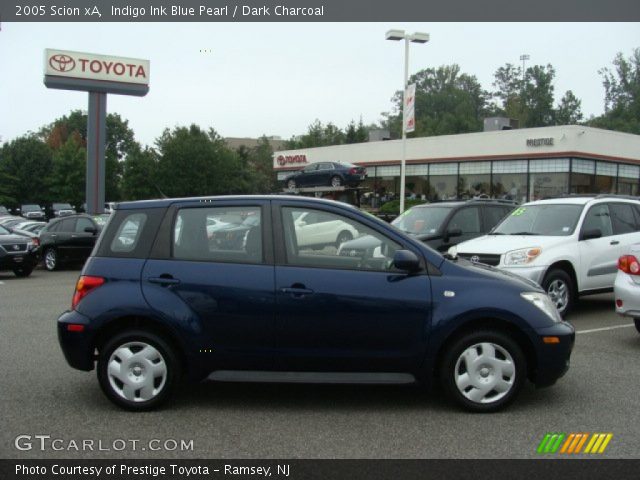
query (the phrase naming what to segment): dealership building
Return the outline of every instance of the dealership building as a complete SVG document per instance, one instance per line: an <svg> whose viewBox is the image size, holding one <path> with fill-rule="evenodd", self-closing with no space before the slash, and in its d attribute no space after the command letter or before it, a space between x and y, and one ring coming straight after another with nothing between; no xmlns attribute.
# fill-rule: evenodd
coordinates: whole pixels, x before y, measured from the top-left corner
<svg viewBox="0 0 640 480"><path fill-rule="evenodd" d="M505 198L522 202L572 193L613 193L638 196L640 188L640 136L624 133L574 125L521 129L487 131L475 133L406 139L406 195L433 201L486 195L493 198ZM290 173L311 164L325 162L352 163L367 167L367 177L362 186L379 195L393 195L399 193L400 167L403 146L400 139L275 152L273 166L280 181Z"/></svg>

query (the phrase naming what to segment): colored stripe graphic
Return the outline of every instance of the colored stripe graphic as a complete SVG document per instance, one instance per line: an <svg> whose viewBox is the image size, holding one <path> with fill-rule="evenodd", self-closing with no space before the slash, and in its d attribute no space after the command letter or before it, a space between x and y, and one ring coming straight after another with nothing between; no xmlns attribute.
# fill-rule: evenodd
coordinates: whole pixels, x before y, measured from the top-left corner
<svg viewBox="0 0 640 480"><path fill-rule="evenodd" d="M613 437L613 433L568 433L570 434L550 432L545 435L537 448L537 454L553 454L557 453L564 454L578 454L582 453L589 454L603 454ZM587 447L583 450L585 443Z"/></svg>

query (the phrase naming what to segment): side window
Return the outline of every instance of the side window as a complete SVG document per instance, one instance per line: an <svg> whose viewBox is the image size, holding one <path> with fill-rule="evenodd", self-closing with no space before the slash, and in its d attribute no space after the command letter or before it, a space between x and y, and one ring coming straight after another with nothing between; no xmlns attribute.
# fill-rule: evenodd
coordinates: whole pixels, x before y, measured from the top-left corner
<svg viewBox="0 0 640 480"><path fill-rule="evenodd" d="M113 252L132 252L136 247L147 218L146 213L135 213L127 216L121 223L111 243L110 247Z"/></svg>
<svg viewBox="0 0 640 480"><path fill-rule="evenodd" d="M282 212L286 253L286 261L288 265L324 268L334 268L370 271L383 271L394 270L392 263L395 252L402 247L392 240L372 229L356 221L338 214L301 208L283 207ZM318 222L316 224L321 228L308 228L295 220L313 215Z"/></svg>
<svg viewBox="0 0 640 480"><path fill-rule="evenodd" d="M589 230L598 229L601 231L603 237L612 235L612 225L608 207L605 203L591 207L584 220L582 228L582 232Z"/></svg>
<svg viewBox="0 0 640 480"><path fill-rule="evenodd" d="M622 234L634 232L640 230L638 225L635 220L633 210L631 204L617 203L611 203L609 206L614 235Z"/></svg>
<svg viewBox="0 0 640 480"><path fill-rule="evenodd" d="M88 227L94 229L96 228L92 221L87 218L83 217L79 217L76 222L75 231L77 233L86 233L84 229Z"/></svg>
<svg viewBox="0 0 640 480"><path fill-rule="evenodd" d="M75 218L71 218L69 219L65 219L61 222L59 223L61 224L57 231L64 232L74 232L75 230L75 226L76 220Z"/></svg>
<svg viewBox="0 0 640 480"><path fill-rule="evenodd" d="M309 173L314 171L317 170L318 166L318 164L314 164L304 167L303 172L305 173Z"/></svg>
<svg viewBox="0 0 640 480"><path fill-rule="evenodd" d="M481 231L480 225L479 208L477 207L469 207L467 208L463 208L454 214L451 219L448 226L448 230L459 229L461 230L463 234L474 233L480 233Z"/></svg>
<svg viewBox="0 0 640 480"><path fill-rule="evenodd" d="M331 170L333 169L333 165L329 163L320 163L318 166L318 170Z"/></svg>
<svg viewBox="0 0 640 480"><path fill-rule="evenodd" d="M45 227L47 232L56 232L60 230L60 227L62 222L57 222L50 224Z"/></svg>
<svg viewBox="0 0 640 480"><path fill-rule="evenodd" d="M182 208L178 211L173 230L173 239L172 258L182 260L246 263L263 263L261 209L257 206L239 207Z"/></svg>
<svg viewBox="0 0 640 480"><path fill-rule="evenodd" d="M495 206L486 206L484 209L486 226L485 224L485 230L488 231L494 227L507 215L510 210L503 207Z"/></svg>

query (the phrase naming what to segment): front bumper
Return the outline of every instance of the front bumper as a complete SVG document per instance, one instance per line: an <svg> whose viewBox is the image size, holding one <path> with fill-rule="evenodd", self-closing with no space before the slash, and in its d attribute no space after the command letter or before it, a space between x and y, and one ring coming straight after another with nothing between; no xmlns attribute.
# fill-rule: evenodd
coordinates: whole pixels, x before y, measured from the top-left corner
<svg viewBox="0 0 640 480"><path fill-rule="evenodd" d="M21 267L34 269L38 262L38 253L36 249L32 250L22 251L15 253L6 253L4 249L0 249L0 270L11 270Z"/></svg>
<svg viewBox="0 0 640 480"><path fill-rule="evenodd" d="M525 278L530 280L540 285L543 279L544 273L546 272L547 266L498 266L497 268L501 270L506 271Z"/></svg>
<svg viewBox="0 0 640 480"><path fill-rule="evenodd" d="M73 310L62 313L57 321L58 336L59 344L68 363L71 367L81 370L88 371L94 369L94 340L95 332L91 331L89 318ZM68 324L84 325L84 331L80 332L68 330Z"/></svg>
<svg viewBox="0 0 640 480"><path fill-rule="evenodd" d="M640 318L640 277L635 278L623 272L618 271L614 285L614 294L616 302L616 311L619 315L636 318ZM618 306L619 301L622 301L622 306Z"/></svg>
<svg viewBox="0 0 640 480"><path fill-rule="evenodd" d="M570 364L570 358L575 341L575 331L572 325L566 322L562 322L550 327L536 330L535 348L537 353L537 362L535 370L532 372L532 380L536 387L544 387L552 385L568 371ZM558 337L560 343L544 343L543 337Z"/></svg>

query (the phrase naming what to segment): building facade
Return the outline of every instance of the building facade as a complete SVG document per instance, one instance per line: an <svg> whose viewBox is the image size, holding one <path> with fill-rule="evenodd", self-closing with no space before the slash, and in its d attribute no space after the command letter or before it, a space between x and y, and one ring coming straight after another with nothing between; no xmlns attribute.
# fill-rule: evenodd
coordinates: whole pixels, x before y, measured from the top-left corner
<svg viewBox="0 0 640 480"><path fill-rule="evenodd" d="M406 195L431 201L482 196L510 199L523 202L572 193L613 193L640 196L640 136L580 126L557 126L537 128L495 131L408 139L406 145ZM312 163L329 161L361 165L367 167L367 178L363 185L378 196L394 197L400 190L399 184L402 140L393 140L274 152L274 168L280 181L289 173Z"/></svg>

